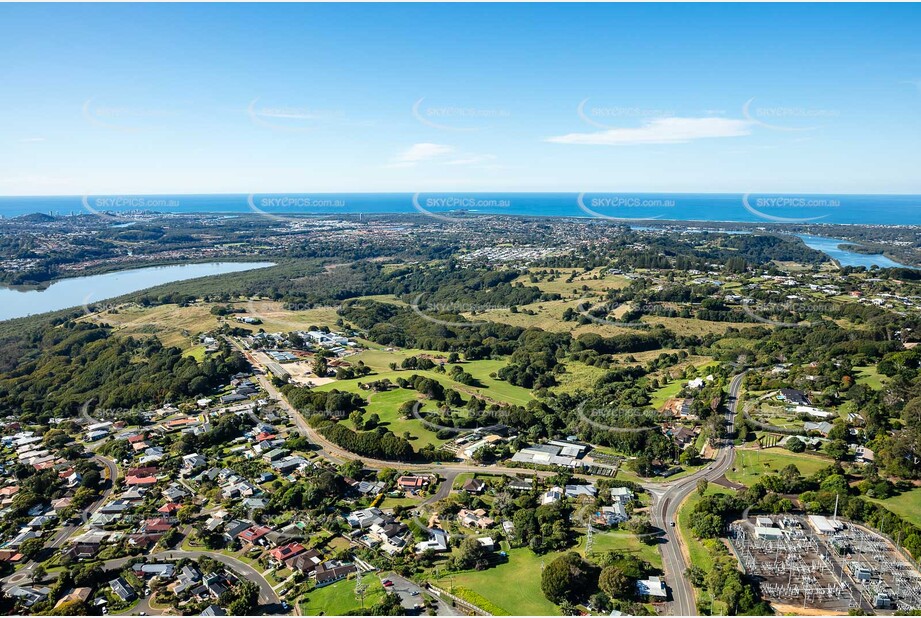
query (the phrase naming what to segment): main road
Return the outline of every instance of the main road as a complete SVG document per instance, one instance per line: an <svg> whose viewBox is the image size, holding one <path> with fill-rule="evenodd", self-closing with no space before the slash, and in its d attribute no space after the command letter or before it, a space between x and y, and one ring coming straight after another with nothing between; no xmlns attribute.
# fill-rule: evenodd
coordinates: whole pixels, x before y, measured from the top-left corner
<svg viewBox="0 0 921 618"><path fill-rule="evenodd" d="M677 526L672 527L682 502L696 489L697 483L700 479L714 480L720 478L732 465L735 454L732 441L727 439L723 443L717 454L715 461L704 470L670 483L644 486L654 497L652 523L665 531L664 537L665 541L660 548L663 560L666 581L671 589L673 601L672 614L683 616L698 615L693 590L685 575L688 566L681 549L681 539ZM739 402L738 397L745 371L732 379L730 386L727 424L730 435L734 429L734 418Z"/></svg>

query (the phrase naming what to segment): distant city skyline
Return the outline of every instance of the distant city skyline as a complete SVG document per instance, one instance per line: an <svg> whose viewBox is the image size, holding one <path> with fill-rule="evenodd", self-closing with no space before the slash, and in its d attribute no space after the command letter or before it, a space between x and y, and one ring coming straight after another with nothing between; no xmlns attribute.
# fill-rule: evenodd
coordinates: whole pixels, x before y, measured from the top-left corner
<svg viewBox="0 0 921 618"><path fill-rule="evenodd" d="M570 192L595 191L649 192L921 194L921 44L917 36L921 7L903 4L731 5L430 5L246 5L47 5L1 4L0 75L0 195L239 194L451 191Z"/></svg>

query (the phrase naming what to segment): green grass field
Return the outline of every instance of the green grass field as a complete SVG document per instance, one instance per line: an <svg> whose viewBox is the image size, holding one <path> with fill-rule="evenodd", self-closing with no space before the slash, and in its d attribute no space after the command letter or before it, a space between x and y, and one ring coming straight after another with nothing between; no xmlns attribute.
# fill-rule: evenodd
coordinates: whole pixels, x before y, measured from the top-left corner
<svg viewBox="0 0 921 618"><path fill-rule="evenodd" d="M865 366L863 367L854 367L855 373L855 379L858 384L863 384L875 390L881 390L886 382L888 382L889 378L878 373L876 366Z"/></svg>
<svg viewBox="0 0 921 618"><path fill-rule="evenodd" d="M917 488L884 500L872 499L866 499L879 504L917 526L921 528L921 488Z"/></svg>
<svg viewBox="0 0 921 618"><path fill-rule="evenodd" d="M387 379L394 383L399 378L405 379L415 374L433 378L447 388L457 390L466 401L475 394L491 401L508 404L523 405L533 398L529 390L489 377L507 363L502 360L487 360L464 362L459 365L479 381L479 386L469 386L456 382L447 374L418 370L391 370L389 364L394 362L398 365L407 357L424 353L438 357L437 353L414 350L389 351L383 350L367 350L348 358L350 362L357 363L359 359L373 370L373 374L357 379L337 381L317 387L321 391L335 390L359 394L369 401L365 418L372 413L379 415L381 423L396 434L402 436L404 432L409 432L414 447L418 449L427 444L439 445L445 442L436 437L435 433L415 418L405 419L399 412L400 406L407 401L420 401L423 405L423 410L434 410L438 406L413 390L397 388L384 392L374 393L360 388L358 384ZM347 424L352 427L351 421L345 420Z"/></svg>
<svg viewBox="0 0 921 618"><path fill-rule="evenodd" d="M465 572L453 575L453 586L469 588L512 615L560 615L560 609L546 598L540 588L541 564L546 565L565 552L552 552L540 557L527 548L518 548L508 551L508 562L486 570ZM656 545L644 545L636 536L618 531L606 532L596 531L594 535L593 552L619 551L636 555L658 569L662 569L662 560ZM579 544L570 550L585 555L585 541L584 530L576 530L580 535ZM451 577L443 577L439 584L449 590L451 583Z"/></svg>
<svg viewBox="0 0 921 618"><path fill-rule="evenodd" d="M659 409L668 399L676 397L688 380L681 378L673 380L669 383L653 392L651 396L651 406L657 409Z"/></svg>
<svg viewBox="0 0 921 618"><path fill-rule="evenodd" d="M352 610L360 609L361 605L355 593L355 579L346 579L333 584L307 593L306 598L301 601L300 606L304 615L327 615L331 616L343 615ZM367 608L381 601L385 593L382 586L377 578L370 576L365 576L362 582L368 586L364 596L364 607Z"/></svg>
<svg viewBox="0 0 921 618"><path fill-rule="evenodd" d="M727 472L726 476L729 480L749 486L755 483L764 475L776 474L790 463L795 464L803 476L809 476L830 465L832 460L814 455L804 454L796 454L781 448L771 448L762 450L736 449L736 460L732 469Z"/></svg>
<svg viewBox="0 0 921 618"><path fill-rule="evenodd" d="M527 548L518 548L508 551L508 562L482 571L469 571L442 578L439 585L449 590L453 582L453 586L469 588L512 615L560 615L560 609L545 597L540 587L541 562L548 564L560 554L556 553L538 556Z"/></svg>

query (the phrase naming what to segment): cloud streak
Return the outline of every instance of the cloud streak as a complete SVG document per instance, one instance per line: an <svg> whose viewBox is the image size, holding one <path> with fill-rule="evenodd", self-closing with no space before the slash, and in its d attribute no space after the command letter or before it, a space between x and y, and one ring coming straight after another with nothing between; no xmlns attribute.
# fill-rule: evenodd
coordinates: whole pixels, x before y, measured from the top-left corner
<svg viewBox="0 0 921 618"><path fill-rule="evenodd" d="M702 139L725 138L746 136L751 133L752 121L711 117L693 118L671 117L651 120L639 127L631 128L616 128L586 133L573 133L547 138L546 141L553 143L581 145L598 145L621 146L655 144L682 144Z"/></svg>

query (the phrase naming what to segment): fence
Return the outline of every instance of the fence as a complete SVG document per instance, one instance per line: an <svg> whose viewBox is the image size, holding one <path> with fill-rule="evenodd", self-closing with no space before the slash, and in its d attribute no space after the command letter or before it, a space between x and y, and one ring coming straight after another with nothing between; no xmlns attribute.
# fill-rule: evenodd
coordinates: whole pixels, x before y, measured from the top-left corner
<svg viewBox="0 0 921 618"><path fill-rule="evenodd" d="M448 597L456 604L474 614L482 616L491 616L494 615L473 604L432 584L427 582L426 585L427 589L436 593L442 597Z"/></svg>

